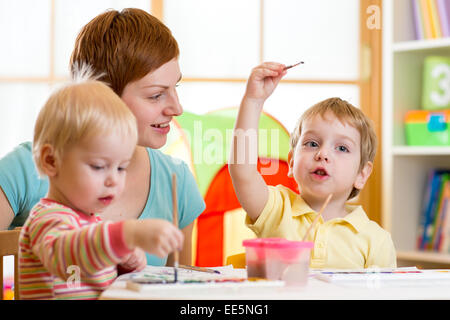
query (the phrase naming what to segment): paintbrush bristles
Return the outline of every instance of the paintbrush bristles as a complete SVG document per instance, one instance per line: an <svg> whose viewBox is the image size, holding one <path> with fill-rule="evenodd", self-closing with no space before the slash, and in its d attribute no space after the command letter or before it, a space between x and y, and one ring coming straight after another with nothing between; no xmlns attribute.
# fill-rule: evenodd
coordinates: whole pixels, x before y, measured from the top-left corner
<svg viewBox="0 0 450 320"><path fill-rule="evenodd" d="M305 62L301 61L297 63L289 66L287 66L282 70L287 70L294 67L304 63Z"/></svg>
<svg viewBox="0 0 450 320"><path fill-rule="evenodd" d="M327 198L319 212L311 224L307 231L302 240L304 241L308 238L309 234L312 230L322 214L324 210L328 204L332 197L332 194L330 194Z"/></svg>

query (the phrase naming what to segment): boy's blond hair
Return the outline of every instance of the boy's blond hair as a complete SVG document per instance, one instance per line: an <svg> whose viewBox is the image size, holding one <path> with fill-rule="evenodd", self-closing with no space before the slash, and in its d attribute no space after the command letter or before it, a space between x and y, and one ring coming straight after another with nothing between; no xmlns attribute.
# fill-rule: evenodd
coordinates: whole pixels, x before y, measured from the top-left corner
<svg viewBox="0 0 450 320"><path fill-rule="evenodd" d="M304 121L318 115L323 116L328 112L333 113L340 122L346 123L357 129L360 134L361 140L360 151L361 157L358 171L362 170L368 161L373 163L375 157L377 145L377 138L370 119L359 109L355 107L346 101L339 98L329 98L314 105L305 111L299 119L296 126L290 136L290 144L292 152L295 149L302 132L302 125ZM358 195L360 189L353 188L348 199L350 199Z"/></svg>
<svg viewBox="0 0 450 320"><path fill-rule="evenodd" d="M122 135L131 136L137 142L137 126L135 117L123 101L105 84L96 80L86 80L66 85L54 92L41 110L35 123L33 145L33 156L38 172L44 176L40 159L41 150L44 144L49 144L53 147L56 157L61 158L66 150L82 140L97 135L108 134L114 131Z"/></svg>

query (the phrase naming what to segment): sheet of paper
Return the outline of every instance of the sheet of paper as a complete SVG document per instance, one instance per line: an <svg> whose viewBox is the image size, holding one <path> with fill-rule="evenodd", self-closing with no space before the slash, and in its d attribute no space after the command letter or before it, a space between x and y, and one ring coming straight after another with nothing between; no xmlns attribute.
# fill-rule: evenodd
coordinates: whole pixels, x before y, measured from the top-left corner
<svg viewBox="0 0 450 320"><path fill-rule="evenodd" d="M450 270L420 270L414 267L406 268L384 269L338 270L312 270L312 275L317 279L343 286L350 286L376 288L382 287L427 286L450 286Z"/></svg>

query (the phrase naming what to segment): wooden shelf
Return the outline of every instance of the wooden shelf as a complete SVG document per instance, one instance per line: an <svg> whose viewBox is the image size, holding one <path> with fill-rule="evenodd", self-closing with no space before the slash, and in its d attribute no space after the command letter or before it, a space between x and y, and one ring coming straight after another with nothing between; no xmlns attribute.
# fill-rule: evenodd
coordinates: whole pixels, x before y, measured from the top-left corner
<svg viewBox="0 0 450 320"><path fill-rule="evenodd" d="M416 251L400 251L398 252L397 253L397 258L401 260L413 261L417 261L433 263L442 264L449 264L450 266L450 254L436 252Z"/></svg>
<svg viewBox="0 0 450 320"><path fill-rule="evenodd" d="M421 51L424 50L431 50L435 52L438 49L447 50L450 45L450 38L441 38L437 39L418 40L398 42L393 45L393 51L396 52Z"/></svg>
<svg viewBox="0 0 450 320"><path fill-rule="evenodd" d="M424 192L430 170L438 168L450 168L450 146L408 146L404 121L404 117L408 111L422 108L423 74L423 67L425 59L429 56L450 56L450 37L436 39L416 40L414 20L411 16L413 12L413 0L385 0L383 4L383 149L383 226L390 232L397 251L398 264L405 266L414 265L421 268L450 268L450 253L427 252L415 251L418 230L422 215Z"/></svg>
<svg viewBox="0 0 450 320"><path fill-rule="evenodd" d="M431 155L442 156L446 156L450 155L450 147L430 146L394 146L392 151L394 155L411 155L426 156Z"/></svg>

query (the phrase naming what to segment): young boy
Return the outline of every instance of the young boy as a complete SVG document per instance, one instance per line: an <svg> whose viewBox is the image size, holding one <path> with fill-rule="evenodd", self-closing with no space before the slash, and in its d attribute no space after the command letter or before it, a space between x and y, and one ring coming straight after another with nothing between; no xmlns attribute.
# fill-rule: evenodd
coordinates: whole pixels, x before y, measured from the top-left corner
<svg viewBox="0 0 450 320"><path fill-rule="evenodd" d="M298 185L300 195L281 185L275 187L266 185L256 166L258 153L254 143L247 143L241 136L257 136L259 117L265 101L270 95L286 72L284 65L276 63L264 63L252 70L236 121L231 153L229 168L236 194L247 215L246 224L260 237L280 237L298 241L302 240L313 220L329 195L333 194L331 200L307 240L315 242L311 257L310 268L345 268L350 269L396 267L396 254L390 235L377 224L369 220L361 206L352 206L345 203L356 196L365 184L371 173L376 149L376 137L370 122L362 112L347 102L335 97L318 103L306 111L301 117L291 136L291 148L288 158L290 168L289 175L293 177Z"/></svg>
<svg viewBox="0 0 450 320"><path fill-rule="evenodd" d="M49 188L47 196L34 206L21 232L19 265L20 273L20 294L22 299L96 299L116 278L118 265L129 271L140 270L147 264L143 250L158 256L164 256L182 246L183 238L181 231L168 221L157 219L110 221L103 222L99 214L119 197L123 191L127 168L137 143L137 129L135 117L124 103L109 87L99 81L90 80L68 85L55 92L49 99L39 114L35 127L33 146L33 155L36 166L40 174L48 176Z"/></svg>

